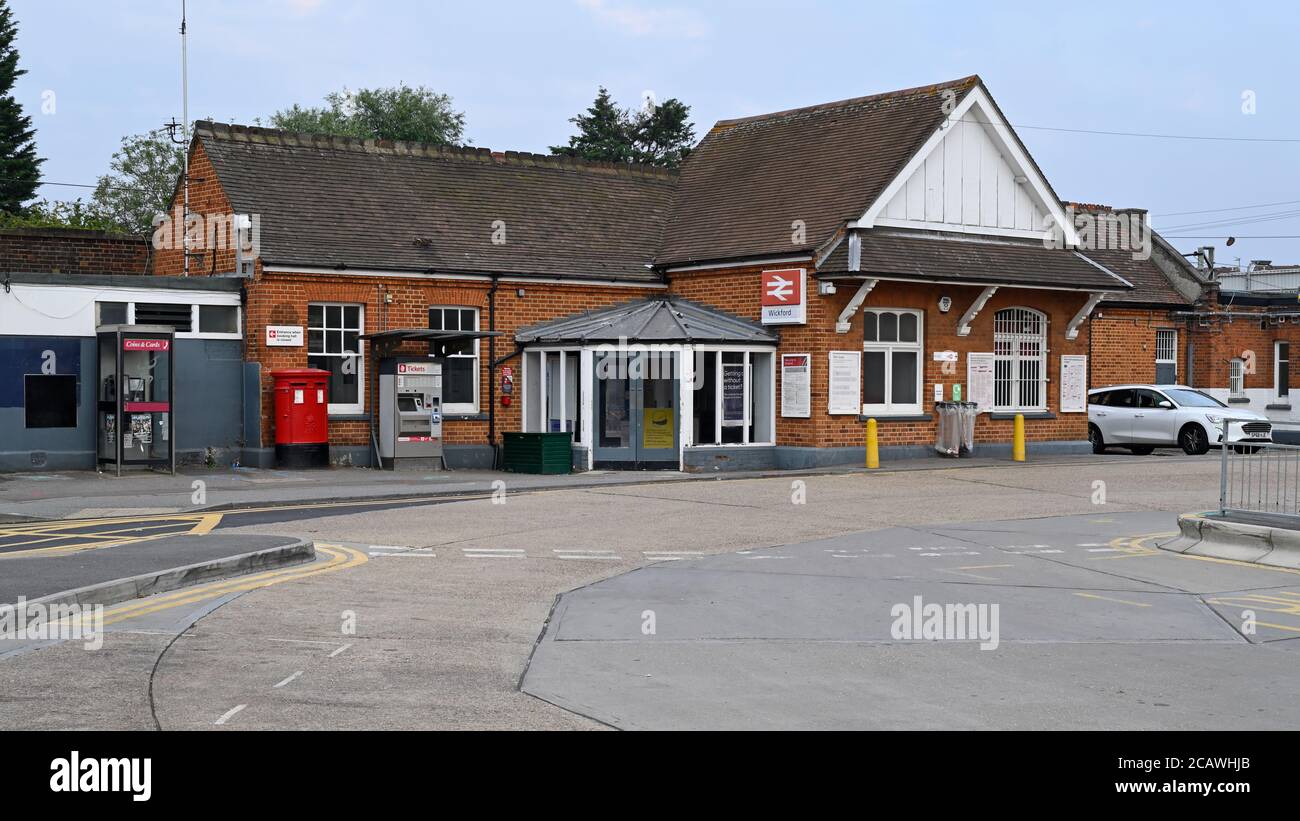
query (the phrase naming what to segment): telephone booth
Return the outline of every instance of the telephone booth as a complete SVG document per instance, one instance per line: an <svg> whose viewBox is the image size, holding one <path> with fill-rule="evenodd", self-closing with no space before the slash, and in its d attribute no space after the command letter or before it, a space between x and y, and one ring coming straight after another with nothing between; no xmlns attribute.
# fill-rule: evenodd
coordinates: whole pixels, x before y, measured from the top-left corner
<svg viewBox="0 0 1300 821"><path fill-rule="evenodd" d="M98 327L96 438L97 466L112 465L120 476L123 466L166 467L175 474L174 379L174 329L168 326L142 325L111 325Z"/></svg>

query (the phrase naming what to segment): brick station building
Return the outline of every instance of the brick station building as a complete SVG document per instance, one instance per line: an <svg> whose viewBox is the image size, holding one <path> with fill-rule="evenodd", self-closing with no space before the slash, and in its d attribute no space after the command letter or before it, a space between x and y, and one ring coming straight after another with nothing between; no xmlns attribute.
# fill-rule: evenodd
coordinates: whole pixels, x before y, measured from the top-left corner
<svg viewBox="0 0 1300 821"><path fill-rule="evenodd" d="M369 334L407 328L500 333L464 345L443 359L445 430L448 466L489 466L505 430L568 430L574 434L574 465L708 470L852 463L862 459L864 419L878 419L883 456L932 453L937 398L978 401L977 451L1009 451L1013 417L1024 414L1030 453L1087 449L1087 386L1188 373L1189 318L1173 315L1205 308L1207 284L1179 253L1155 236L1149 256L1081 243L1075 211L1058 197L978 77L715 124L679 171L506 152L320 137L200 122L191 147L190 207L199 216L249 215L256 254L227 247L191 248L189 275L244 278L243 335L251 385L245 411L245 464L269 464L273 434L270 370L313 365L330 371L330 451L336 463L371 464L375 398L368 386ZM183 274L184 255L176 243L155 252L155 274ZM288 327L293 345L271 345L268 330ZM406 345L406 354L427 355L428 346Z"/></svg>

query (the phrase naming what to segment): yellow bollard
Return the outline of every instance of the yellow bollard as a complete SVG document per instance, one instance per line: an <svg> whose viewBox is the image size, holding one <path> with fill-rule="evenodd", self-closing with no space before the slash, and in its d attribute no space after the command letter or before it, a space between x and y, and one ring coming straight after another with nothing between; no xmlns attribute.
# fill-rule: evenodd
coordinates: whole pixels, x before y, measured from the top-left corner
<svg viewBox="0 0 1300 821"><path fill-rule="evenodd" d="M877 421L873 418L867 419L866 436L866 467L869 469L879 469L878 439L877 430Z"/></svg>
<svg viewBox="0 0 1300 821"><path fill-rule="evenodd" d="M1013 460L1019 462L1025 462L1025 420L1023 414L1017 413L1014 418L1013 441Z"/></svg>

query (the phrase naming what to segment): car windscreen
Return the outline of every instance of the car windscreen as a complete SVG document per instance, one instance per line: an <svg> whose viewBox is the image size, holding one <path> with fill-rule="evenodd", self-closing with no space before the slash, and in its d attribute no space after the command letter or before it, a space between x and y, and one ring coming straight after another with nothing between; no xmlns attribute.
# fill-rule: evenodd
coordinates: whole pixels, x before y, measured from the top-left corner
<svg viewBox="0 0 1300 821"><path fill-rule="evenodd" d="M1210 395L1195 390L1183 389L1172 389L1163 391L1181 407L1193 407L1222 408L1227 406Z"/></svg>

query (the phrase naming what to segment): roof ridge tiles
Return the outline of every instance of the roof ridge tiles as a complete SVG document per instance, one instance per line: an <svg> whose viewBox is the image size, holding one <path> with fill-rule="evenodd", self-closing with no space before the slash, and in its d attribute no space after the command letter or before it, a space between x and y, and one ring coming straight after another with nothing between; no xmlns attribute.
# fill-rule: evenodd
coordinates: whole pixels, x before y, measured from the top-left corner
<svg viewBox="0 0 1300 821"><path fill-rule="evenodd" d="M400 156L414 156L455 161L488 162L524 167L550 168L628 176L675 180L679 174L676 169L643 164L596 161L561 155L549 155L513 150L496 152L484 147L440 145L420 142L314 134L255 126L200 120L195 123L194 137L246 144L260 144L282 147L298 147L369 154L388 154Z"/></svg>
<svg viewBox="0 0 1300 821"><path fill-rule="evenodd" d="M937 93L943 90L961 88L963 91L982 83L981 78L976 74L945 82L920 86L829 102L744 117L719 120L714 124L714 129L725 128L744 124L760 122L844 108L895 99Z"/></svg>

